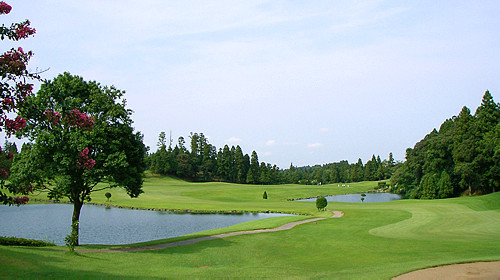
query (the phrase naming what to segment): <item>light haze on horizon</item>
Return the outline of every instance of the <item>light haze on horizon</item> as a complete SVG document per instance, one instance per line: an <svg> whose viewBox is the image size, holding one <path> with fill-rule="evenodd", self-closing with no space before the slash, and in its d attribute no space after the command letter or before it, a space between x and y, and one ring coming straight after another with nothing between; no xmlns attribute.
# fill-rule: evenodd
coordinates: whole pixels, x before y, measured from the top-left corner
<svg viewBox="0 0 500 280"><path fill-rule="evenodd" d="M347 160L352 163L361 158L365 164L374 154L386 160L390 151L397 160L403 160L406 148L412 147L428 133L466 106L474 113L485 91L489 90L496 102L500 102L500 1L178 1L81 0L5 1L13 7L11 14L0 16L0 25L29 19L38 32L34 37L14 43L3 41L2 51L20 46L35 53L29 68L50 69L42 74L43 78L51 79L64 71L125 90L128 107L133 110L134 127L145 135L145 144L155 151L159 132L172 132L175 146L178 136L183 136L189 148L189 132L204 133L215 147L240 145L244 153L258 152L259 160L287 169L292 161L295 166L313 165Z"/></svg>

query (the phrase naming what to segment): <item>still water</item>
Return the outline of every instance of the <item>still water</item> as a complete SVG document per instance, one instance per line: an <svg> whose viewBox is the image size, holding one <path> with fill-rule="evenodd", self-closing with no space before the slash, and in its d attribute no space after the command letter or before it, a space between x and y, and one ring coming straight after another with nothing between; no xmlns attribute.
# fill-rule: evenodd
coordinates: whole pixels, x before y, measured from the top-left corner
<svg viewBox="0 0 500 280"><path fill-rule="evenodd" d="M287 214L260 213L232 214L179 214L168 212L137 210L118 208L107 208L103 206L84 205L80 217L80 244L103 244L108 245L127 244L180 236L210 229L221 228L248 221L280 216L286 216ZM53 242L58 245L64 245L64 238L69 234L70 229L73 206L69 204L34 204L17 207L0 205L0 236L17 237L42 240Z"/></svg>
<svg viewBox="0 0 500 280"><path fill-rule="evenodd" d="M363 202L366 203L385 202L395 200L399 200L403 198L397 194L387 193L367 193ZM342 202L348 202L361 203L361 194L346 194L344 195L326 196L327 201ZM299 201L316 201L316 198L309 198L311 199L296 200Z"/></svg>

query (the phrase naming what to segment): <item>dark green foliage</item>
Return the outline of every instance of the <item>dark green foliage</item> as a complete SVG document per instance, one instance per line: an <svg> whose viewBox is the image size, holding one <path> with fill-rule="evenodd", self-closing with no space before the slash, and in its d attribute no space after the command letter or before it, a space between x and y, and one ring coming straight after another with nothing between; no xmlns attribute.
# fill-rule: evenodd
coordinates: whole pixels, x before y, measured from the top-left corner
<svg viewBox="0 0 500 280"><path fill-rule="evenodd" d="M37 240L20 238L12 237L0 237L0 245L9 246L21 246L38 247L51 246L55 246L55 244L54 243Z"/></svg>
<svg viewBox="0 0 500 280"><path fill-rule="evenodd" d="M13 159L18 153L17 147L15 143L13 143L6 141L4 145L0 151L0 170L4 169L3 170L7 173L5 174L10 174L10 170L12 165Z"/></svg>
<svg viewBox="0 0 500 280"><path fill-rule="evenodd" d="M133 129L131 117L132 111L126 108L126 102L123 98L124 92L113 87L104 87L96 82L86 82L80 77L65 73L44 83L36 95L28 97L26 104L19 112L27 121L26 133L31 143L25 145L13 164L11 178L12 184L20 186L32 185L37 190L48 192L49 198L58 199L66 196L74 206L72 222L78 222L83 202L89 200L92 192L115 187L123 187L131 198L138 197L142 192L143 174L146 167L145 161L146 149L142 141L142 135ZM92 125L87 127L66 121L75 109L83 114L80 119L92 119ZM57 121L48 118L47 112L60 113L61 118ZM102 182L106 184L98 186Z"/></svg>
<svg viewBox="0 0 500 280"><path fill-rule="evenodd" d="M150 170L156 174L176 176L193 181L222 181L236 183L261 184L263 185L272 184L295 183L310 185L344 182L357 182L367 180L381 180L389 178L397 166L390 152L388 160L381 160L379 156L373 155L372 159L364 166L360 158L356 164L350 164L346 161L315 166L295 167L291 164L289 169L281 170L278 166L259 161L257 153L253 151L250 156L243 153L241 147L225 145L217 150L216 146L211 145L202 133L191 133L191 152L184 147L184 138L180 136L178 144L174 148L166 146L166 134L161 131L158 141L158 150L147 157L147 162Z"/></svg>
<svg viewBox="0 0 500 280"><path fill-rule="evenodd" d="M316 207L318 210L319 211L324 210L327 206L328 203L325 197L318 197L316 200Z"/></svg>
<svg viewBox="0 0 500 280"><path fill-rule="evenodd" d="M267 193L265 190L263 194L263 199L267 199L268 198Z"/></svg>
<svg viewBox="0 0 500 280"><path fill-rule="evenodd" d="M111 197L112 196L111 193L107 192L106 191L105 196L107 199L108 202Z"/></svg>
<svg viewBox="0 0 500 280"><path fill-rule="evenodd" d="M438 198L447 198L452 196L453 194L453 186L451 181L451 177L449 175L446 171L443 171L437 184L438 190Z"/></svg>
<svg viewBox="0 0 500 280"><path fill-rule="evenodd" d="M405 162L398 167L391 179L396 191L409 197L430 199L451 197L463 194L483 194L493 192L499 188L500 180L500 105L494 102L490 93L486 91L481 104L473 116L467 107L463 107L459 115L445 121L440 127L439 132L435 129L427 135L412 148L407 149Z"/></svg>

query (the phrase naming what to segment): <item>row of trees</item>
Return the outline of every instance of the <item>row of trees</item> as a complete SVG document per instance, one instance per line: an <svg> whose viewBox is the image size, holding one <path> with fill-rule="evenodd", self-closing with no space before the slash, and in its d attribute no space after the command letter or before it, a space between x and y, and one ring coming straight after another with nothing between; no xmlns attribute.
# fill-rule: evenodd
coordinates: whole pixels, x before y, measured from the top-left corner
<svg viewBox="0 0 500 280"><path fill-rule="evenodd" d="M438 130L434 129L412 148L406 150L406 160L395 173L391 180L395 185L396 191L411 198L424 198L428 199L452 197L463 194L486 193L495 192L500 186L500 104L494 102L493 98L489 91L485 91L481 104L473 116L467 107L463 107L459 115L446 120Z"/></svg>
<svg viewBox="0 0 500 280"><path fill-rule="evenodd" d="M226 145L218 150L216 147L209 143L203 133L191 133L189 137L190 139L190 151L186 147L185 139L182 137L178 137L178 142L173 148L171 138L167 146L166 134L161 131L158 141L158 150L148 156L147 160L149 168L152 172L163 175L171 175L195 181L224 181L237 183L270 184L278 183L279 180L277 174L279 170L277 166L259 162L257 153L254 150L251 155L244 154L240 146L234 146L230 147Z"/></svg>
<svg viewBox="0 0 500 280"><path fill-rule="evenodd" d="M226 146L218 149L210 143L203 133L190 133L190 151L186 147L186 140L180 136L176 145L172 147L172 139L167 140L166 133L160 132L157 151L149 155L147 160L149 168L153 173L164 175L171 175L195 181L223 181L237 183L262 184L276 184L291 183L310 184L344 182L355 182L367 180L382 180L390 177L395 165L394 159L391 152L388 160L381 161L380 156L374 157L364 165L360 158L356 164L350 164L346 161L319 166L295 167L291 165L289 169L283 170L275 165L259 161L257 153L253 151L250 155L244 154L240 146Z"/></svg>
<svg viewBox="0 0 500 280"><path fill-rule="evenodd" d="M371 181L389 179L397 166L392 154L390 152L388 159L382 161L380 156L375 157L375 154L365 165L360 158L356 163L351 164L346 160L334 163L330 163L322 165L299 167L294 167L292 164L289 169L283 171L285 177L289 183L311 184L326 183L344 183L366 181Z"/></svg>

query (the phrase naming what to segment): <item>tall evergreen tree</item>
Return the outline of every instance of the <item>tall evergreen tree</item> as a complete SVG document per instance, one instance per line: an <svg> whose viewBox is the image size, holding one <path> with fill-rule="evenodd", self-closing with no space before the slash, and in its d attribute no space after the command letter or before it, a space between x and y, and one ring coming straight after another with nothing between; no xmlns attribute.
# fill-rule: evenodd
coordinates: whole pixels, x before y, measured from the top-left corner
<svg viewBox="0 0 500 280"><path fill-rule="evenodd" d="M254 150L251 155L250 161L250 165L249 170L247 176L247 183L253 184L257 184L261 181L259 181L260 177L260 172L258 156L256 152Z"/></svg>

